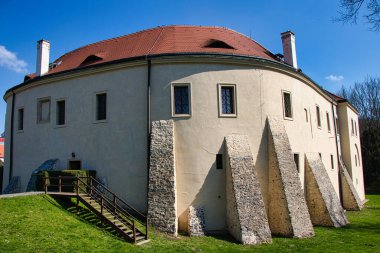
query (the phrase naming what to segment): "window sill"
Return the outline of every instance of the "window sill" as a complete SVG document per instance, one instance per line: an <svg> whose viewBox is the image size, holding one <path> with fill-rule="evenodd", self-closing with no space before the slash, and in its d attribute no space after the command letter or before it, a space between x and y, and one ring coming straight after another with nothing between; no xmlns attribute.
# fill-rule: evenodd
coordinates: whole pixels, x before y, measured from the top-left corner
<svg viewBox="0 0 380 253"><path fill-rule="evenodd" d="M64 128L68 126L65 124L63 125L55 125L54 128Z"/></svg>
<svg viewBox="0 0 380 253"><path fill-rule="evenodd" d="M172 118L189 118L193 115L189 114L176 114L172 115Z"/></svg>
<svg viewBox="0 0 380 253"><path fill-rule="evenodd" d="M221 114L220 113L219 118L237 118L237 114Z"/></svg>
<svg viewBox="0 0 380 253"><path fill-rule="evenodd" d="M294 119L290 117L285 117L284 115L284 120L293 121L294 121Z"/></svg>
<svg viewBox="0 0 380 253"><path fill-rule="evenodd" d="M24 133L24 130L16 130L16 133L20 134L18 133Z"/></svg>
<svg viewBox="0 0 380 253"><path fill-rule="evenodd" d="M108 122L107 118L106 120L97 120L93 121L93 125L94 124L107 123L108 123Z"/></svg>

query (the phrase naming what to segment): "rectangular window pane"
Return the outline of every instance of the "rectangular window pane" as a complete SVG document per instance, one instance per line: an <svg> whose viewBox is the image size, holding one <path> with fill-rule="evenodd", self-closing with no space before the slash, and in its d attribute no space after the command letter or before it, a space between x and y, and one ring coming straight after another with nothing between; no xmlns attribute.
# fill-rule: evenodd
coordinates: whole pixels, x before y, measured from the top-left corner
<svg viewBox="0 0 380 253"><path fill-rule="evenodd" d="M219 169L223 169L223 155L221 154L216 154L216 168Z"/></svg>
<svg viewBox="0 0 380 253"><path fill-rule="evenodd" d="M45 123L50 121L50 99L42 99L38 101L37 116L37 122L40 123Z"/></svg>
<svg viewBox="0 0 380 253"><path fill-rule="evenodd" d="M284 92L283 94L284 110L285 117L290 118L292 118L292 113L291 98L291 94L287 92Z"/></svg>
<svg viewBox="0 0 380 253"><path fill-rule="evenodd" d="M65 100L60 100L62 101L57 101L57 107L56 105L57 111L57 120L56 124L59 125L64 125L65 123Z"/></svg>
<svg viewBox="0 0 380 253"><path fill-rule="evenodd" d="M189 87L187 86L174 86L174 113L177 114L190 114L189 95Z"/></svg>
<svg viewBox="0 0 380 253"><path fill-rule="evenodd" d="M18 111L18 130L23 130L24 114L24 110L25 109L21 108Z"/></svg>
<svg viewBox="0 0 380 253"><path fill-rule="evenodd" d="M96 103L97 105L96 110L97 108L96 115L96 120L106 120L106 116L107 108L106 110L107 102L107 94L105 93L101 93L103 94L97 94L96 97Z"/></svg>
<svg viewBox="0 0 380 253"><path fill-rule="evenodd" d="M326 116L326 118L328 131L331 131L330 122L329 118L329 114L327 111Z"/></svg>
<svg viewBox="0 0 380 253"><path fill-rule="evenodd" d="M321 127L321 121L320 110L319 106L316 106L317 121L318 128L319 127Z"/></svg>
<svg viewBox="0 0 380 253"><path fill-rule="evenodd" d="M332 154L331 156L331 168L333 171L334 167L334 158Z"/></svg>
<svg viewBox="0 0 380 253"><path fill-rule="evenodd" d="M221 92L222 110L222 114L235 114L235 110L234 105L235 101L234 100L234 87L228 86L222 86L221 88Z"/></svg>

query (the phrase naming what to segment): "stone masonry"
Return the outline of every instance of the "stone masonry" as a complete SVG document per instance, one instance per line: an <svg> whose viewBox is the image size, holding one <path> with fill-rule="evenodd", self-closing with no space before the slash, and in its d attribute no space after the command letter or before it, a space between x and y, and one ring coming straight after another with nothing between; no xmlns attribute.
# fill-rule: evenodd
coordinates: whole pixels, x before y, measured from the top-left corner
<svg viewBox="0 0 380 253"><path fill-rule="evenodd" d="M358 194L353 184L353 182L342 160L339 161L339 166L341 179L342 189L342 193L343 207L348 210L358 211L362 209L363 207L363 203L358 195Z"/></svg>
<svg viewBox="0 0 380 253"><path fill-rule="evenodd" d="M150 157L149 184L148 195L148 222L159 230L173 235L177 236L178 229L176 201L176 177L175 168L174 145L174 124L172 120L161 120L152 122Z"/></svg>
<svg viewBox="0 0 380 253"><path fill-rule="evenodd" d="M205 227L204 214L204 210L202 207L198 207L190 206L189 209L189 216L188 231L190 236L204 236L205 234Z"/></svg>
<svg viewBox="0 0 380 253"><path fill-rule="evenodd" d="M305 161L306 193L307 205L308 205L311 218L313 225L328 226L340 227L345 226L348 222L343 209L325 168L318 153L307 153Z"/></svg>
<svg viewBox="0 0 380 253"><path fill-rule="evenodd" d="M301 185L288 138L282 118L272 117L268 117L267 123L269 128L268 133L269 179L268 188L269 186L269 204L268 213L269 223L272 234L277 234L290 237L301 238L305 238L313 236L314 232Z"/></svg>
<svg viewBox="0 0 380 253"><path fill-rule="evenodd" d="M249 145L248 137L244 135L229 135L225 139L227 155L226 162L226 173L227 217L227 226L230 233L235 239L244 244L250 244L271 243L271 233L269 228L268 221L259 183L254 166L254 160Z"/></svg>

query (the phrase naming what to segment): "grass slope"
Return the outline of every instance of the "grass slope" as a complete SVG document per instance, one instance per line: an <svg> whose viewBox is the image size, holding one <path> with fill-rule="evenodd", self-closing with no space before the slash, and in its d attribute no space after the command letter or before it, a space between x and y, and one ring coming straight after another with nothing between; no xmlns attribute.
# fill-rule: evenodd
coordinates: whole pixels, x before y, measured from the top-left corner
<svg viewBox="0 0 380 253"><path fill-rule="evenodd" d="M258 252L380 252L380 195L371 195L367 196L370 200L362 212L348 212L348 217L351 223L346 227L337 229L319 227L315 228L316 236L310 239L274 238L272 245L246 246L235 243L229 236L205 237L191 237L181 236L177 238L172 238L163 234L153 231L150 243L140 246L127 243L96 221L95 216L83 207L77 216L76 209L64 202L55 200L47 196L40 195L5 199L0 199L0 252Z"/></svg>

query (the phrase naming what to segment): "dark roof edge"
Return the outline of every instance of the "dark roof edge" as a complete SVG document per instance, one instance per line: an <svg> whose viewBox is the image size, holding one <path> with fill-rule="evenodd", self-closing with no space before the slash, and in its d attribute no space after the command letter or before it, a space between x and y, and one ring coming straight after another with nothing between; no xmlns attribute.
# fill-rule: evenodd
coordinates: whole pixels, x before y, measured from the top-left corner
<svg viewBox="0 0 380 253"><path fill-rule="evenodd" d="M159 58L163 57L184 56L197 56L220 57L240 59L253 59L273 64L280 67L285 68L297 74L302 76L315 85L324 93L333 100L336 101L335 99L331 98L330 94L308 76L302 72L285 63L279 62L272 60L255 56L239 55L235 54L203 53L165 53L163 54L149 55L145 55L134 57L116 60L98 64L80 67L73 69L63 71L33 78L23 82L11 88L6 91L3 97L3 99L7 93L13 92L18 89L38 81L54 77L61 76L66 74L73 73L84 70L99 68L110 65L115 64L127 62L131 62L141 60L145 60Z"/></svg>

